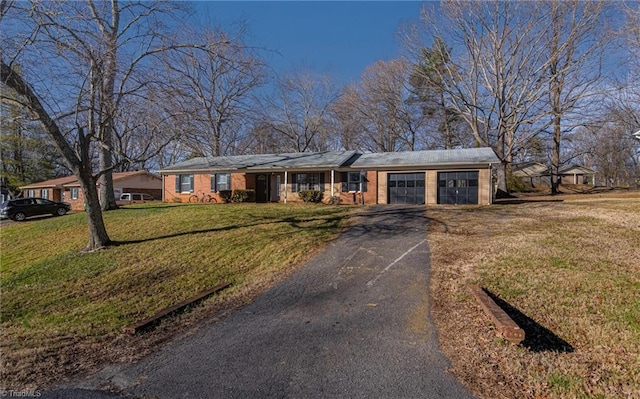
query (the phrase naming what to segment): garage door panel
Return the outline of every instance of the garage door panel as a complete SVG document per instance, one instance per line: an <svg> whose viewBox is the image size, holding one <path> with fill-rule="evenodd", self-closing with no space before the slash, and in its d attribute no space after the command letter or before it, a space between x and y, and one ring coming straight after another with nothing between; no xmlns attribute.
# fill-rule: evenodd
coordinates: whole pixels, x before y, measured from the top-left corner
<svg viewBox="0 0 640 399"><path fill-rule="evenodd" d="M463 172L438 172L438 204L478 204L478 171L467 171Z"/></svg>
<svg viewBox="0 0 640 399"><path fill-rule="evenodd" d="M425 173L388 173L388 203L393 204L424 204L425 200Z"/></svg>

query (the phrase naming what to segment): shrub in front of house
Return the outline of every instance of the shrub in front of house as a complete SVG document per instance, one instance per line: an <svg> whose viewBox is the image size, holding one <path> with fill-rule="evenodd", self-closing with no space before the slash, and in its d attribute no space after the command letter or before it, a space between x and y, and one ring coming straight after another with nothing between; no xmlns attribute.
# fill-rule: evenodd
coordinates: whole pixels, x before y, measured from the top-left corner
<svg viewBox="0 0 640 399"><path fill-rule="evenodd" d="M308 203L318 203L322 201L322 198L323 194L321 191L313 190L303 190L298 193L299 197L303 202Z"/></svg>
<svg viewBox="0 0 640 399"><path fill-rule="evenodd" d="M227 203L231 202L232 198L232 190L220 190L219 193L218 193L221 198L223 202Z"/></svg>
<svg viewBox="0 0 640 399"><path fill-rule="evenodd" d="M238 203L247 202L251 202L255 201L255 191L253 190L234 190L232 195L231 196L231 202Z"/></svg>

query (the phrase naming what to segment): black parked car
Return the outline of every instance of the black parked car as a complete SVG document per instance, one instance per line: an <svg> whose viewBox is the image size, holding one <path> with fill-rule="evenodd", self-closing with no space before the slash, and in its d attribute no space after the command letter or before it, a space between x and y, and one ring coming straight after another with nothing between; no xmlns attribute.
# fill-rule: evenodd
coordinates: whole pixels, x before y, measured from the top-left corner
<svg viewBox="0 0 640 399"><path fill-rule="evenodd" d="M71 208L71 204L64 202L56 202L42 198L17 198L3 203L0 209L0 218L9 218L18 221L22 221L29 217L33 216L50 214L60 216L65 215Z"/></svg>

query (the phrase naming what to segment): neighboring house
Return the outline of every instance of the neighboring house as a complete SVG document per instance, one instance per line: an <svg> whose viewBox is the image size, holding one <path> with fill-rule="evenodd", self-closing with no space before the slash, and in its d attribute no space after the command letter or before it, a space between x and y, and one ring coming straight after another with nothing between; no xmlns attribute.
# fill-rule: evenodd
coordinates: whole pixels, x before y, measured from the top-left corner
<svg viewBox="0 0 640 399"><path fill-rule="evenodd" d="M380 153L361 153L353 151L228 156L218 157L200 157L176 164L159 171L163 179L163 202L186 202L191 195L210 195L221 201L220 192L227 190L255 190L255 202L301 202L297 192L304 190L315 190L323 192L323 202L330 202L332 198L339 199L339 203L398 204L490 204L493 199L491 168L500 161L490 148Z"/></svg>
<svg viewBox="0 0 640 399"><path fill-rule="evenodd" d="M571 164L573 165L565 165L559 168L558 172L560 179L560 184L591 185L595 185L595 171L589 168L579 165Z"/></svg>
<svg viewBox="0 0 640 399"><path fill-rule="evenodd" d="M541 185L545 185L550 186L551 172L551 168L536 162L531 162L514 166L511 171L514 176L522 178L524 182L534 187ZM589 185L594 185L595 171L580 165L573 164L561 166L558 171L560 183L566 185L570 184Z"/></svg>
<svg viewBox="0 0 640 399"><path fill-rule="evenodd" d="M49 199L53 201L64 201L65 184L71 183L76 181L75 176L67 176L65 177L58 178L40 182L34 183L19 187L22 192L22 196L27 197L39 197Z"/></svg>
<svg viewBox="0 0 640 399"><path fill-rule="evenodd" d="M84 196L78 180L73 176L64 177L27 185L20 187L24 197L39 197L48 198L55 201L64 201L70 203L73 210L84 210ZM113 173L114 191L117 200L123 192L147 193L159 199L162 195L162 179L158 175L145 171L135 171L131 172L125 172Z"/></svg>
<svg viewBox="0 0 640 399"><path fill-rule="evenodd" d="M536 162L530 162L522 164L512 166L512 174L513 176L521 178L524 183L529 185L532 187L536 187L540 185L549 185L550 180L546 175L547 169L548 169L546 165Z"/></svg>

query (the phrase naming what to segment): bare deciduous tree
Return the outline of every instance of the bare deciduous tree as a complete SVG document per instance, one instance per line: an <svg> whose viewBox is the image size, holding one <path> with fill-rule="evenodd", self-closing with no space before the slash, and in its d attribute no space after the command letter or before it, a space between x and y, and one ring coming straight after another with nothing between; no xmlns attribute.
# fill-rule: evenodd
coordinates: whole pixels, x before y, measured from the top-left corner
<svg viewBox="0 0 640 399"><path fill-rule="evenodd" d="M599 87L603 81L603 62L611 32L606 28L606 3L598 1L560 1L554 0L538 4L544 15L549 15L549 28L542 32L545 39L544 45L548 53L548 61L546 67L549 82L548 97L552 121L551 185L552 193L557 195L559 182L558 170L561 165L561 145L564 133L584 123L583 121L569 121L577 113L581 119L586 115L579 115L581 109L588 106L590 100L596 97L602 98L603 92Z"/></svg>
<svg viewBox="0 0 640 399"><path fill-rule="evenodd" d="M12 12L11 41L3 39L2 66L2 84L16 91L22 106L38 119L70 169L78 179L84 192L89 230L88 250L104 247L110 243L102 217L102 207L111 208L115 204L112 187L101 204L96 186L97 179L110 174L115 166L113 159L116 146L114 135L120 139L131 133L128 128L141 126L121 120L123 107L136 103L132 98L154 99L160 103L166 98L161 95L149 96L152 87L161 87L160 71L153 67L158 55L168 50L191 46L174 44L161 32L159 15L169 18L167 7L172 8L170 3L128 2L122 6L117 0L106 2L61 2L1 3L3 26L8 12ZM150 157L151 145L136 148L138 157ZM121 160L136 161L126 153L120 152ZM13 67L19 63L30 67L20 71ZM100 162L94 163L95 153L101 153ZM46 63L32 61L46 59ZM119 150L130 150L130 146Z"/></svg>
<svg viewBox="0 0 640 399"><path fill-rule="evenodd" d="M101 212L96 184L96 178L93 174L90 150L91 142L95 137L85 134L83 128L79 127L76 133L75 150L67 141L67 134L61 130L57 123L49 114L40 101L35 91L22 77L19 73L12 69L3 59L0 64L0 78L3 84L12 89L21 97L22 104L39 119L58 150L64 157L67 165L78 179L86 197L89 233L89 242L85 250L92 250L104 247L110 243Z"/></svg>
<svg viewBox="0 0 640 399"><path fill-rule="evenodd" d="M507 179L513 157L525 149L552 125L553 130L556 173L560 162L559 151L563 132L575 125L569 118L596 92L601 70L598 63L606 42L602 38L607 35L606 20L602 11L607 6L603 3L554 1L530 3L512 2L469 2L453 0L440 5L439 9L430 5L423 9L424 28L433 37L445 37L452 46L451 61L431 71L441 75L427 77L441 85L447 102L470 128L478 144L492 147L502 162L498 170L498 189L508 192ZM417 45L412 48L425 49L424 44Z"/></svg>
<svg viewBox="0 0 640 399"><path fill-rule="evenodd" d="M335 107L341 127L346 128L348 135L344 137L351 145L356 144L365 150L389 152L404 150L415 150L427 146L424 139L424 120L419 103L410 101L411 93L409 82L409 76L411 72L411 66L406 60L397 59L388 61L379 61L369 67L364 71L358 84L345 89Z"/></svg>
<svg viewBox="0 0 640 399"><path fill-rule="evenodd" d="M237 135L246 130L253 111L251 92L266 82L266 63L257 53L242 43L242 30L234 36L218 30L207 32L200 36L205 40L201 47L188 49L176 54L168 64L172 70L176 94L181 100L189 116L190 134L183 136L183 140L196 152L213 156L228 155L236 152L236 144L242 139Z"/></svg>
<svg viewBox="0 0 640 399"><path fill-rule="evenodd" d="M163 101L162 91L155 90L155 97L150 97L151 86L161 87L163 80L160 56L168 51L191 46L190 44L175 44L173 33L166 23L181 6L173 3L134 1L121 2L117 0L76 2L56 1L43 2L34 0L28 10L37 33L33 38L33 46L68 75L66 85L71 97L76 97L75 111L66 113L74 119L73 123L81 123L97 140L93 149L98 155L98 168L100 172L100 202L103 210L116 209L111 172L120 165L114 164L114 157L131 162L142 162L154 154L150 153L128 154L127 148L117 147L117 141L123 142L124 135L135 134L125 129L128 125L117 120L129 109L122 109L136 103L130 99L152 98L159 102Z"/></svg>
<svg viewBox="0 0 640 399"><path fill-rule="evenodd" d="M624 124L616 121L594 126L579 128L574 138L578 158L586 165L595 169L597 173L597 179L606 186L613 187L625 185L637 186L640 182L640 162L638 150L640 146L640 141L633 138Z"/></svg>
<svg viewBox="0 0 640 399"><path fill-rule="evenodd" d="M273 137L277 139L282 150L299 152L312 151L322 151L328 149L329 145L330 125L330 106L337 97L338 92L329 76L299 70L279 78L274 93L264 98L261 107L263 113L261 117L262 128L267 126L275 133Z"/></svg>
<svg viewBox="0 0 640 399"><path fill-rule="evenodd" d="M498 169L498 189L507 192L507 175L514 155L523 144L540 133L545 127L544 112L541 102L546 92L545 82L540 79L545 67L545 53L540 45L539 26L543 19L530 4L510 2L477 2L451 1L441 4L439 9L428 7L423 8L423 25L432 37L446 37L452 46L451 61L432 71L446 96L446 102L459 118L465 121L479 145L492 147L502 163ZM433 50L437 51L442 47L436 46ZM419 50L425 46L420 43Z"/></svg>

